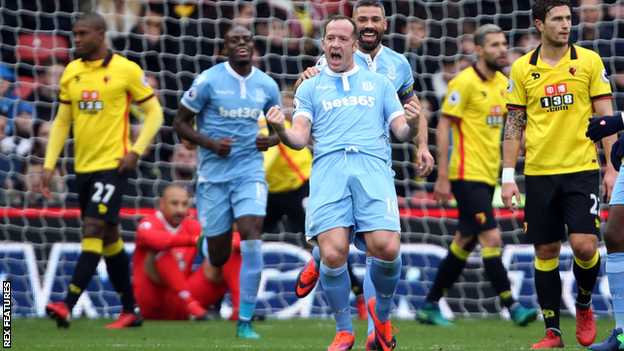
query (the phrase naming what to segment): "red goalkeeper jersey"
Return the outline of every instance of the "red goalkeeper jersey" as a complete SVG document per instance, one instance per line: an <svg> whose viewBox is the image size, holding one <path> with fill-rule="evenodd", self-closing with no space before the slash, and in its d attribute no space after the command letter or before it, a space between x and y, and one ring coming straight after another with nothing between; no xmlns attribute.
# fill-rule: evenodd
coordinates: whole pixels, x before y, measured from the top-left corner
<svg viewBox="0 0 624 351"><path fill-rule="evenodd" d="M133 256L133 283L140 284L149 280L144 268L144 264L145 258L149 250L161 251L168 249L174 253L180 268L185 274L185 278L189 277L192 272L192 265L197 252L196 244L197 238L201 232L201 226L198 220L189 217L185 218L179 226L175 228L170 225L165 219L159 210L155 214L147 216L139 223L135 240L136 246Z"/></svg>

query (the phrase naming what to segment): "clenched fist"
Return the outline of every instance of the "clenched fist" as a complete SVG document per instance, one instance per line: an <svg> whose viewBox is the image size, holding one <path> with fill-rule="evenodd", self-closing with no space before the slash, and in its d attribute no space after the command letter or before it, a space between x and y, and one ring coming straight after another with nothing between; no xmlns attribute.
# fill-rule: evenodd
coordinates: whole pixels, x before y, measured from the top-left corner
<svg viewBox="0 0 624 351"><path fill-rule="evenodd" d="M273 128L278 133L283 131L286 129L284 121L285 121L285 115L281 111L280 107L277 105L272 107L271 107L266 116L267 121Z"/></svg>
<svg viewBox="0 0 624 351"><path fill-rule="evenodd" d="M408 125L413 128L417 128L419 125L420 118L422 110L420 106L416 103L416 102L412 101L407 104L404 105L405 114L405 118Z"/></svg>

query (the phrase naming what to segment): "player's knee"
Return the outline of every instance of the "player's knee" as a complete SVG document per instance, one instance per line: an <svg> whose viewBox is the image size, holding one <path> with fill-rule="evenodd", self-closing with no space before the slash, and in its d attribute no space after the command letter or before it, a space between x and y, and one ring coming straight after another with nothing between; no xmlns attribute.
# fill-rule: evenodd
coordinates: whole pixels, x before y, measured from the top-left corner
<svg viewBox="0 0 624 351"><path fill-rule="evenodd" d="M330 268L336 268L340 267L345 264L348 256L348 246L346 249L333 247L324 247L321 251L323 263Z"/></svg>
<svg viewBox="0 0 624 351"><path fill-rule="evenodd" d="M225 265L228 261L230 256L228 251L226 254L220 253L216 253L210 252L209 254L210 264L214 267L221 267Z"/></svg>
<svg viewBox="0 0 624 351"><path fill-rule="evenodd" d="M559 256L560 246L560 242L554 242L556 243L541 244L535 245L535 251L536 257L542 260L548 260L560 257Z"/></svg>
<svg viewBox="0 0 624 351"><path fill-rule="evenodd" d="M609 253L614 252L624 252L624 236L622 233L621 226L618 224L614 226L612 222L608 222L605 228L604 233L604 239L607 249Z"/></svg>
<svg viewBox="0 0 624 351"><path fill-rule="evenodd" d="M572 247L575 257L582 261L590 261L595 256L597 248L595 244L591 241L587 240L576 244Z"/></svg>
<svg viewBox="0 0 624 351"><path fill-rule="evenodd" d="M457 245L463 249L468 251L472 251L471 248L475 247L476 242L474 240L474 236L465 236L463 237L459 235L456 235L455 239L454 239Z"/></svg>
<svg viewBox="0 0 624 351"><path fill-rule="evenodd" d="M500 247L501 243L501 237L499 232L498 229L494 229L482 233L479 237L479 241L482 247Z"/></svg>
<svg viewBox="0 0 624 351"><path fill-rule="evenodd" d="M393 261L399 256L400 252L400 240L388 240L383 246L377 247L374 256L381 260L388 261Z"/></svg>
<svg viewBox="0 0 624 351"><path fill-rule="evenodd" d="M98 238L103 239L106 231L105 225L100 223L89 223L85 222L83 225L82 231L83 237L88 238Z"/></svg>

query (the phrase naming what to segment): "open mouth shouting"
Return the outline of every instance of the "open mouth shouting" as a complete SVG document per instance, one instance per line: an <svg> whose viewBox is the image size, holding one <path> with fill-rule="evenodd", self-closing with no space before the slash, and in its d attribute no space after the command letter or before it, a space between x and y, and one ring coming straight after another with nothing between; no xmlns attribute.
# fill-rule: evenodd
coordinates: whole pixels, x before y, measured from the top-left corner
<svg viewBox="0 0 624 351"><path fill-rule="evenodd" d="M336 52L332 52L330 55L330 62L334 65L340 65L342 61L342 56L340 53Z"/></svg>
<svg viewBox="0 0 624 351"><path fill-rule="evenodd" d="M370 51L376 48L379 44L381 40L381 34L373 29L366 29L360 32L359 38L360 46L366 51Z"/></svg>

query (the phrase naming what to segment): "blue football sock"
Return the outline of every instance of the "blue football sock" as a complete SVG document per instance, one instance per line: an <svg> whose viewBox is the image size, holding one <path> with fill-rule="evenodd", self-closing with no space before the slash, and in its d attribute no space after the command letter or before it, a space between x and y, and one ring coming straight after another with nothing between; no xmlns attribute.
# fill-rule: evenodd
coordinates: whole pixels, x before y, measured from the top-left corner
<svg viewBox="0 0 624 351"><path fill-rule="evenodd" d="M243 322L247 322L251 320L256 304L260 281L263 268L263 258L261 250L262 240L242 240L240 246L242 261L239 278L240 290L240 296L239 319Z"/></svg>
<svg viewBox="0 0 624 351"><path fill-rule="evenodd" d="M608 278L613 304L613 308L616 324L615 328L624 328L624 253L617 252L619 253L612 253L607 255L605 270Z"/></svg>
<svg viewBox="0 0 624 351"><path fill-rule="evenodd" d="M312 251L312 253L314 260L314 264L317 269L317 271L320 271L321 257L320 250L319 246L315 246Z"/></svg>
<svg viewBox="0 0 624 351"><path fill-rule="evenodd" d="M368 302L372 297L376 296L376 293L374 285L371 279L371 273L370 275L371 265L374 257L366 257L366 269L363 283L364 293L365 299L368 307ZM368 315L368 326L367 335L370 335L374 330L374 322L369 312Z"/></svg>
<svg viewBox="0 0 624 351"><path fill-rule="evenodd" d="M392 306L392 299L397 288L401 272L402 264L401 256L399 255L394 261L384 261L377 258L373 257L370 271L370 275L376 291L375 312L377 317L381 322L385 322L389 320Z"/></svg>
<svg viewBox="0 0 624 351"><path fill-rule="evenodd" d="M353 334L353 325L351 320L350 305L350 294L351 284L346 262L343 266L333 269L326 266L321 262L320 279L331 310L334 316L336 322L337 332L348 331Z"/></svg>

